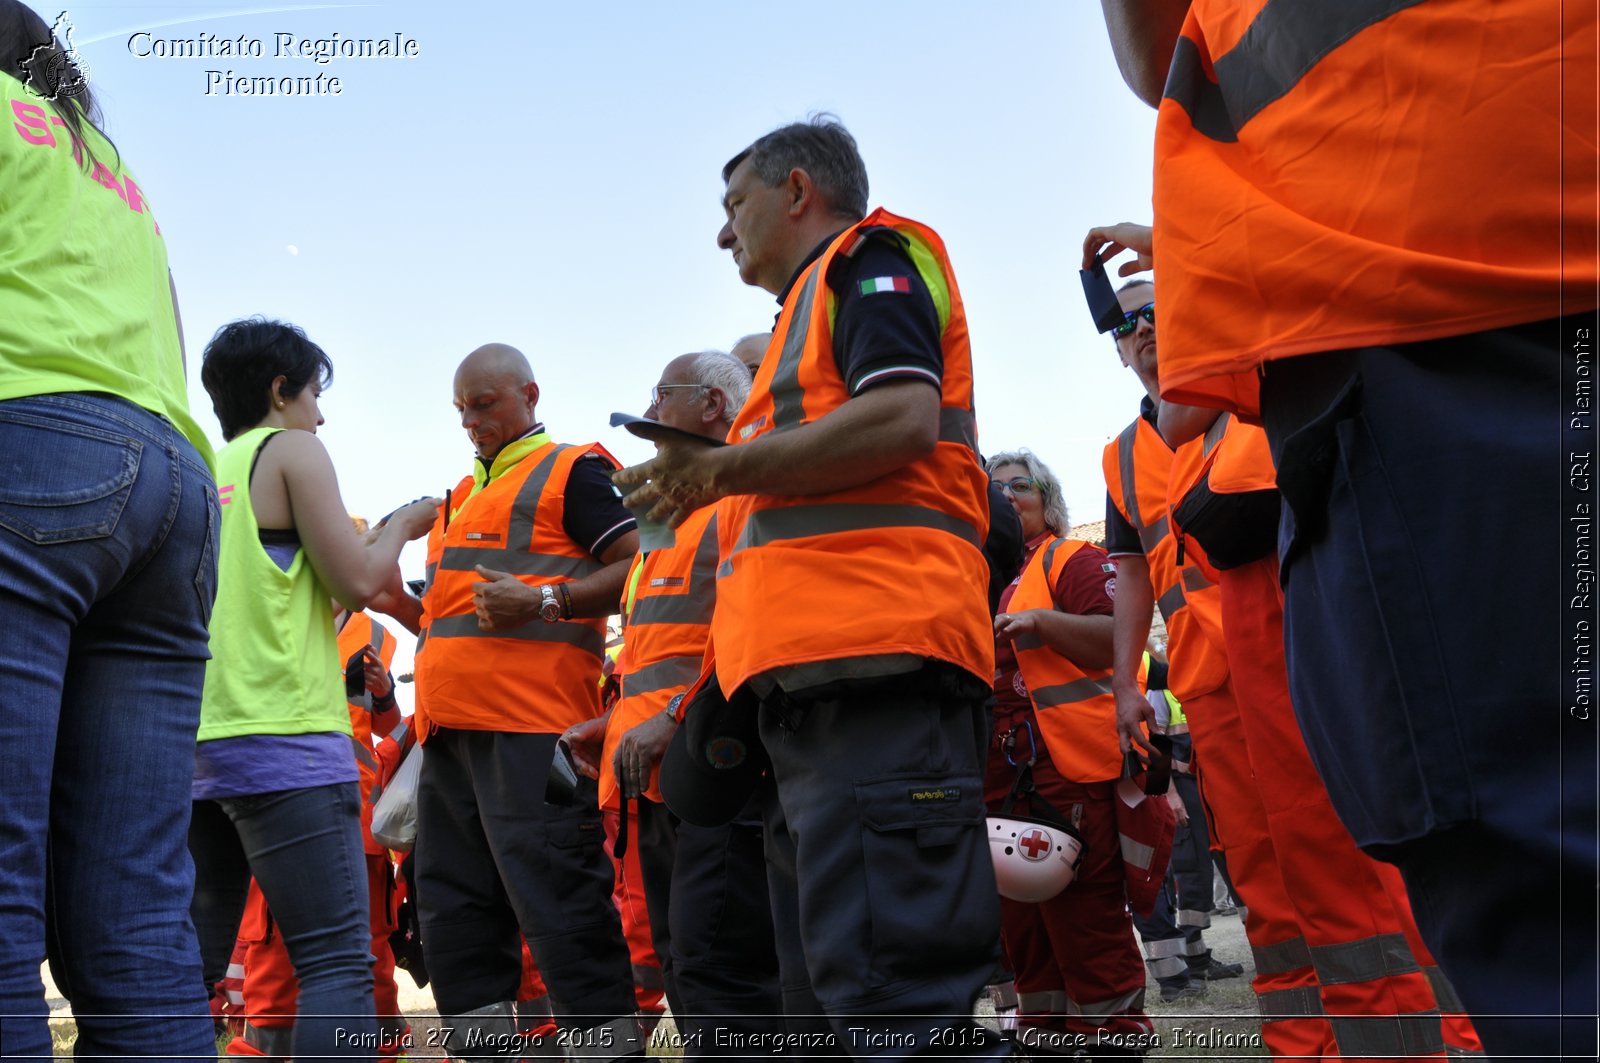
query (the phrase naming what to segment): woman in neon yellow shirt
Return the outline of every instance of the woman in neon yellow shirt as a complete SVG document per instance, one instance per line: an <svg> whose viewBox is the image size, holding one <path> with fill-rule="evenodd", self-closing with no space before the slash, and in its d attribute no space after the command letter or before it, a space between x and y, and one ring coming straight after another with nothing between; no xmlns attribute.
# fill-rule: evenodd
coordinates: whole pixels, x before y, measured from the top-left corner
<svg viewBox="0 0 1600 1063"><path fill-rule="evenodd" d="M0 1057L51 1054L40 968L49 938L54 976L76 1012L79 1056L192 1057L215 1050L188 901L194 876L185 845L193 751L207 650L207 622L214 594L217 505L208 444L188 412L176 305L154 208L117 149L96 129L97 108L76 63L37 14L14 0L0 0L0 521L0 910Z"/></svg>
<svg viewBox="0 0 1600 1063"><path fill-rule="evenodd" d="M190 848L197 869L193 911L207 979L224 974L252 874L259 883L295 969L300 987L290 1053L296 1058L361 1054L376 1042L369 946L367 881L359 828L358 776L330 601L336 598L354 611L400 585L399 554L405 543L429 532L440 501L428 498L401 508L366 543L355 530L342 503L331 460L315 433L323 422L317 398L331 379L332 360L293 325L253 318L223 326L205 350L201 374L228 441L216 461L222 510L219 579L195 764Z"/></svg>

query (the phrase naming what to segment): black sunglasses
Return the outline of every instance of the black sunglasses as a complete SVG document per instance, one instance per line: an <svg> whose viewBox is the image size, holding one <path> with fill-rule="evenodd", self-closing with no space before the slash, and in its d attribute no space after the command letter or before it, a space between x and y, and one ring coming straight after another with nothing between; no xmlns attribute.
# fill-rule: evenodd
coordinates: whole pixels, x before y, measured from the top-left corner
<svg viewBox="0 0 1600 1063"><path fill-rule="evenodd" d="M1142 317L1153 326L1155 325L1155 307L1153 301L1134 311L1125 313L1123 322L1115 326L1111 331L1114 338L1122 338L1132 333L1137 326L1138 319Z"/></svg>

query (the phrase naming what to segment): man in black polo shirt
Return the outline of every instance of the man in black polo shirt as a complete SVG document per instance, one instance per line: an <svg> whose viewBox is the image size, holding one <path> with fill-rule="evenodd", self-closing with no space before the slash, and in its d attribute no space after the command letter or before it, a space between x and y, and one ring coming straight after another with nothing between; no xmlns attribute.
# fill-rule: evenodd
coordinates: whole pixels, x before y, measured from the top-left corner
<svg viewBox="0 0 1600 1063"><path fill-rule="evenodd" d="M787 1010L804 1010L812 989L842 1049L854 1055L944 1053L976 1058L1004 1055L1004 1046L969 1020L974 999L994 969L999 911L983 822L981 735L994 658L982 544L988 525L987 479L976 456L966 318L941 240L926 226L867 207L866 173L853 139L836 120L825 117L775 130L727 163L721 247L731 251L743 281L774 293L784 308L727 448L665 444L655 460L617 475L635 509L675 524L701 505L719 504L720 558L717 606L712 629L717 685L735 713L753 713L772 771L768 849Z"/></svg>

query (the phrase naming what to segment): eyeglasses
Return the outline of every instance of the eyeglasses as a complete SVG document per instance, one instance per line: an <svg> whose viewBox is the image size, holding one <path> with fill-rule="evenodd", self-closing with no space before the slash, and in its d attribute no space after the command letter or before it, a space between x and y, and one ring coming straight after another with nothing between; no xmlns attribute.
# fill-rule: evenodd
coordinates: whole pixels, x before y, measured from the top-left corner
<svg viewBox="0 0 1600 1063"><path fill-rule="evenodd" d="M991 480L991 484L1002 491L1006 491L1016 496L1024 496L1033 494L1037 488L1035 482L1029 479L1021 477L1017 477L1007 481Z"/></svg>
<svg viewBox="0 0 1600 1063"><path fill-rule="evenodd" d="M1125 320L1110 331L1114 338L1122 338L1132 333L1137 328L1137 321L1141 317L1153 326L1155 325L1155 307L1153 302L1147 304L1135 311L1125 313Z"/></svg>
<svg viewBox="0 0 1600 1063"><path fill-rule="evenodd" d="M661 405L663 401L663 392L674 389L689 388L703 388L705 385L691 384L676 384L672 385L657 385L652 387L651 392L651 404L655 406Z"/></svg>

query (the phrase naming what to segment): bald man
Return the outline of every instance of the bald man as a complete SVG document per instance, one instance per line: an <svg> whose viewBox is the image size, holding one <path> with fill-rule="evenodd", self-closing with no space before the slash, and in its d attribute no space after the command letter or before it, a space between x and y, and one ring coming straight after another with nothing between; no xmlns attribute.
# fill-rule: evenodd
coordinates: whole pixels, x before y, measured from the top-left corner
<svg viewBox="0 0 1600 1063"><path fill-rule="evenodd" d="M540 797L561 732L600 713L599 688L607 615L614 612L639 535L608 478L618 463L597 444L557 445L535 415L540 391L523 353L499 343L474 350L455 372L454 404L477 454L473 472L450 491L429 540L427 589L394 615L420 633L416 657L417 732L426 746L418 797L416 888L424 950L438 1008L457 1032L450 1048L499 1043L516 1033L513 1004L522 970L518 932L526 939L553 997L564 1004L562 1042L592 1060L644 1054L635 1022L630 959L611 896L612 864L602 849L602 829L592 782L570 807L549 806Z"/></svg>
<svg viewBox="0 0 1600 1063"><path fill-rule="evenodd" d="M731 351L732 356L745 365L749 370L752 378L756 375L771 339L772 333L768 331L744 336L736 342Z"/></svg>

